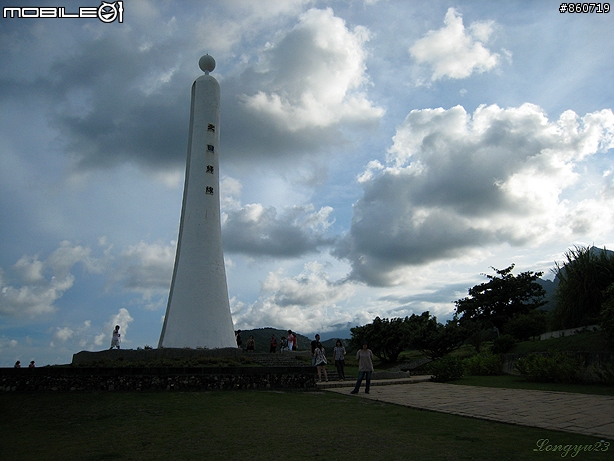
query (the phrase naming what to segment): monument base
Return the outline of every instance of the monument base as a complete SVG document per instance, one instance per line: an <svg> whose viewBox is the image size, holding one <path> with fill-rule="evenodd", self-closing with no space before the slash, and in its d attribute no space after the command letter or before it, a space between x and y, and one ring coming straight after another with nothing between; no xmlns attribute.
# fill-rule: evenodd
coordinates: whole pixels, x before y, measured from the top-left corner
<svg viewBox="0 0 614 461"><path fill-rule="evenodd" d="M84 365L101 361L114 361L119 360L127 362L138 362L157 361L163 359L177 360L180 359L192 359L200 357L234 357L242 355L241 349L237 348L203 349L175 348L159 348L157 349L115 349L93 352L87 351L83 351L73 354L72 365Z"/></svg>

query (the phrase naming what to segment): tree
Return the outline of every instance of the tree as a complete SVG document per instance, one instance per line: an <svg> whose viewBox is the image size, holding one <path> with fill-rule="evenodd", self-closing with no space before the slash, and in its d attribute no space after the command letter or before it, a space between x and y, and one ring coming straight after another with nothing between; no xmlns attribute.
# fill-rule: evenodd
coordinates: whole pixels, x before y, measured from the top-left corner
<svg viewBox="0 0 614 461"><path fill-rule="evenodd" d="M527 314L532 310L544 305L545 290L535 281L544 273L528 271L520 273L516 276L511 273L515 265L513 264L506 268L501 270L491 267L497 275L490 275L484 274L490 281L477 285L468 290L469 296L455 302L456 308L455 318L459 320L461 325L478 322L485 328L494 326L501 331L510 318L516 314Z"/></svg>
<svg viewBox="0 0 614 461"><path fill-rule="evenodd" d="M598 323L601 309L604 298L603 293L614 281L614 253L602 249L576 246L565 253L566 261L563 265L556 263L555 272L559 283L554 295L555 305L553 312L553 320L555 328L573 328Z"/></svg>
<svg viewBox="0 0 614 461"><path fill-rule="evenodd" d="M375 356L379 358L382 362L392 362L396 361L399 355L408 345L408 338L407 329L405 323L405 319L397 318L389 320L376 317L372 323L367 325L354 327L350 329L352 336L350 342L350 346L356 349L360 349L365 340Z"/></svg>
<svg viewBox="0 0 614 461"><path fill-rule="evenodd" d="M544 311L535 309L526 314L515 314L507 323L504 328L504 333L512 335L516 339L520 341L524 341L548 331L548 313Z"/></svg>
<svg viewBox="0 0 614 461"><path fill-rule="evenodd" d="M457 320L450 320L444 325L438 322L436 316L430 316L430 313L427 311L418 316L414 314L405 320L410 336L409 345L418 349L422 352L429 358L433 360L443 357L461 346L467 337L467 330L459 325Z"/></svg>

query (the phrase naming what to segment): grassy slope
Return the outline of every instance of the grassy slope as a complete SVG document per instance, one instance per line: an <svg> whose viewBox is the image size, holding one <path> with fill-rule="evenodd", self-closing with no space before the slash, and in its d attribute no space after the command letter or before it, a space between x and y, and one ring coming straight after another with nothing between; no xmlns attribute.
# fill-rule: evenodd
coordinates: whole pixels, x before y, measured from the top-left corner
<svg viewBox="0 0 614 461"><path fill-rule="evenodd" d="M565 337L555 338L539 341L530 341L519 343L511 352L525 353L534 352L576 351L591 352L595 353L602 352L613 352L602 332L587 332Z"/></svg>

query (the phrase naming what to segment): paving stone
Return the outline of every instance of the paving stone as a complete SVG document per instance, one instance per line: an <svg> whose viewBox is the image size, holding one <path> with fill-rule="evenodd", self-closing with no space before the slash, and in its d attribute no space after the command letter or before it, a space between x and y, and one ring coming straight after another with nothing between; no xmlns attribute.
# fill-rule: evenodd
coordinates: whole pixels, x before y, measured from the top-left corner
<svg viewBox="0 0 614 461"><path fill-rule="evenodd" d="M371 394L358 393L359 397L411 407L514 424L544 428L600 437L614 441L614 396L587 395L560 392L511 389L500 389L437 383L425 381L423 376L420 380L409 379L400 384L372 383ZM355 383L348 383L348 387L322 387L328 391L348 394Z"/></svg>

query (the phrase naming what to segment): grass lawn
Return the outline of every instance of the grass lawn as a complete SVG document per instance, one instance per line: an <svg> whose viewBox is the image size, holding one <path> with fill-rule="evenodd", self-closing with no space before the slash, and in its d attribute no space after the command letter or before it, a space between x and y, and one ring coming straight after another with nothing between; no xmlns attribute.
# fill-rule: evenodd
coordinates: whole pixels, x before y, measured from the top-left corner
<svg viewBox="0 0 614 461"><path fill-rule="evenodd" d="M158 393L5 393L0 396L0 434L0 460L247 460L252 461L277 459L368 460L553 460L561 457L561 453L533 451L539 439L549 439L551 444L595 444L597 438L491 422L419 410L326 392L300 392L230 391L226 392ZM612 459L610 452L582 452L577 458L596 460Z"/></svg>

